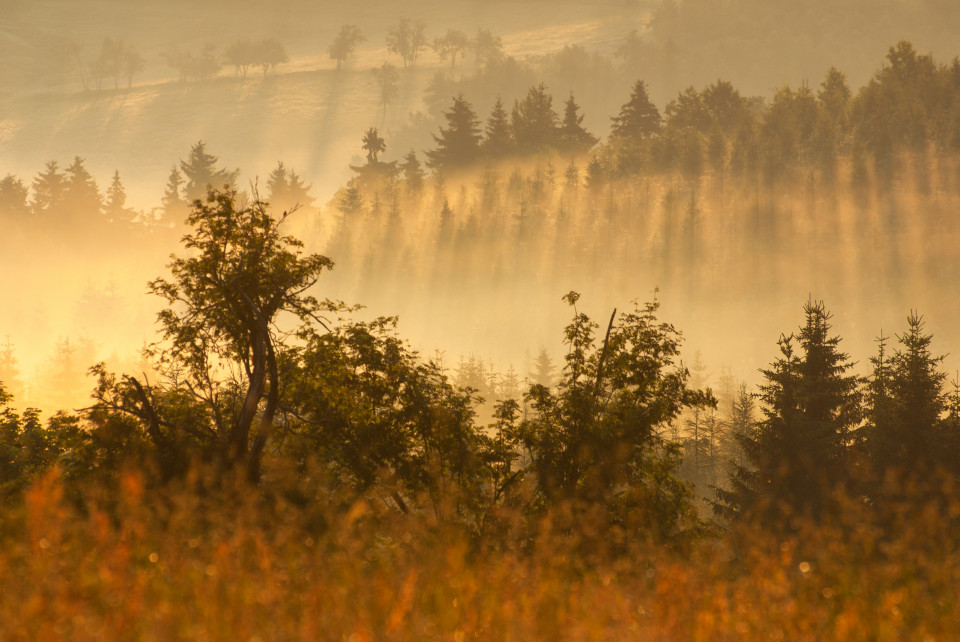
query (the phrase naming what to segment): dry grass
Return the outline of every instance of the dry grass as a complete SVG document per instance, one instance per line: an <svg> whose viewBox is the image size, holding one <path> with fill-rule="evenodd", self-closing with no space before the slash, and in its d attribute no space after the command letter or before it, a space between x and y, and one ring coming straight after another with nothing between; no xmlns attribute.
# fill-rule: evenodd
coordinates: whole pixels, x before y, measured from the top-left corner
<svg viewBox="0 0 960 642"><path fill-rule="evenodd" d="M946 524L960 513L960 504L950 503L948 513L916 510L897 528L883 532L851 507L849 521L836 529L802 528L784 540L754 532L704 542L684 556L640 545L619 555L602 554L589 563L571 553L570 540L546 527L526 546L478 546L454 526L389 514L368 498L335 512L332 501L317 500L310 509L296 509L276 500L264 502L248 489L214 493L149 490L137 473L122 475L117 492L86 501L82 511L71 506L55 473L30 488L22 509L5 511L0 559L0 638L15 640L106 639L279 640L295 639L374 640L608 640L721 640L725 639L852 640L949 639L960 619L960 557Z"/></svg>

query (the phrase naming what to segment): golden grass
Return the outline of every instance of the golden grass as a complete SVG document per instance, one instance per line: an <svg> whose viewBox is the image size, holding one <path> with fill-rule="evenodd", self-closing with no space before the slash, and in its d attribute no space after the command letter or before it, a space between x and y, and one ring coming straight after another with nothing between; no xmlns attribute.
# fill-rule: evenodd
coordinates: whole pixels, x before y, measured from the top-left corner
<svg viewBox="0 0 960 642"><path fill-rule="evenodd" d="M591 562L573 553L570 538L543 526L532 542L493 547L475 543L459 528L421 516L403 518L385 511L370 497L334 511L332 498L318 499L309 509L295 508L246 488L227 491L150 490L136 472L123 474L114 493L91 493L80 509L65 497L64 486L55 472L36 482L20 508L4 512L0 553L0 638L11 640L291 640L622 640L722 640L727 639L858 640L948 639L960 620L960 556L946 526L960 514L960 504L950 503L948 513L916 509L897 528L883 532L851 506L851 518L835 529L803 527L785 538L746 532L704 541L683 556L638 544L627 553L591 555Z"/></svg>

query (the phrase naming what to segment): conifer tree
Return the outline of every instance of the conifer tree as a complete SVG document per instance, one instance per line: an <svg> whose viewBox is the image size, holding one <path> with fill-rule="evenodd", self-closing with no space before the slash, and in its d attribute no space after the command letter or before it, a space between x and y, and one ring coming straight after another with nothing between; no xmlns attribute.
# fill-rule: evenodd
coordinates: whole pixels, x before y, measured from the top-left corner
<svg viewBox="0 0 960 642"><path fill-rule="evenodd" d="M97 187L96 182L84 166L84 161L79 157L75 157L74 161L65 171L65 186L64 204L72 219L86 223L92 223L101 211L102 201Z"/></svg>
<svg viewBox="0 0 960 642"><path fill-rule="evenodd" d="M619 115L612 118L611 142L616 142L626 144L637 144L652 136L659 131L661 120L659 111L649 98L645 82L639 79L634 85L628 102L622 107Z"/></svg>
<svg viewBox="0 0 960 642"><path fill-rule="evenodd" d="M206 147L204 141L198 141L191 149L188 159L180 162L180 169L185 177L186 183L184 190L184 199L191 203L195 200L205 198L209 188L220 188L234 185L239 170L229 171L217 168L218 157L206 152Z"/></svg>
<svg viewBox="0 0 960 642"><path fill-rule="evenodd" d="M471 105L460 94L454 98L452 106L444 115L448 124L447 128L441 128L439 136L433 135L438 147L427 152L427 165L432 168L443 170L464 168L476 162L480 152L480 136L478 119Z"/></svg>
<svg viewBox="0 0 960 642"><path fill-rule="evenodd" d="M556 148L558 143L558 117L552 106L552 96L546 92L546 85L542 82L530 88L525 98L515 104L511 116L511 125L514 138L518 149L521 153L530 154L542 152L552 148Z"/></svg>
<svg viewBox="0 0 960 642"><path fill-rule="evenodd" d="M859 379L848 372L852 366L847 355L839 351L839 337L830 337L830 315L820 301L805 304L806 322L797 335L780 336L781 357L762 373L766 382L759 387L764 419L757 423L753 433L740 440L748 465L735 466L730 490L718 490L718 512L728 518L743 518L774 526L789 526L783 519L798 516L819 520L830 514L832 494L848 480L848 447L852 439L852 431L859 422ZM795 343L799 345L802 354L795 353Z"/></svg>
<svg viewBox="0 0 960 642"><path fill-rule="evenodd" d="M127 224L132 223L136 215L135 211L125 206L126 200L126 194L120 178L118 169L114 174L111 184L107 191L107 197L104 207L104 211L109 222L116 224Z"/></svg>
<svg viewBox="0 0 960 642"><path fill-rule="evenodd" d="M60 172L56 161L51 161L46 164L45 169L34 180L32 185L33 197L31 201L31 208L35 216L49 215L58 211L66 197L66 177Z"/></svg>
<svg viewBox="0 0 960 642"><path fill-rule="evenodd" d="M184 184L184 180L175 164L171 170L161 203L164 216L175 223L179 224L187 211L187 203L181 196L181 188Z"/></svg>
<svg viewBox="0 0 960 642"><path fill-rule="evenodd" d="M0 216L8 216L21 218L27 216L30 212L30 207L28 204L28 188L23 184L22 180L11 174L7 174L3 179L0 179Z"/></svg>
<svg viewBox="0 0 960 642"><path fill-rule="evenodd" d="M585 130L582 124L584 116L578 112L579 108L572 93L565 103L564 114L558 135L559 149L564 152L576 155L585 153L597 143L599 139Z"/></svg>
<svg viewBox="0 0 960 642"><path fill-rule="evenodd" d="M485 157L492 159L500 159L510 155L515 149L515 144L508 116L500 96L498 95L497 100L486 122L484 139L481 146Z"/></svg>
<svg viewBox="0 0 960 642"><path fill-rule="evenodd" d="M412 148L406 155L399 167L403 174L404 182L408 190L412 193L418 193L422 188L425 175L415 151Z"/></svg>

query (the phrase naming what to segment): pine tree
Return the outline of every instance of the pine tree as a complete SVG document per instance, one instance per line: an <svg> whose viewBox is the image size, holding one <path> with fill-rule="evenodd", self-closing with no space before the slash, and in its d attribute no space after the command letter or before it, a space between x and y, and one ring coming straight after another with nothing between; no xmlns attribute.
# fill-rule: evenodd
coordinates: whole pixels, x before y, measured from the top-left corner
<svg viewBox="0 0 960 642"><path fill-rule="evenodd" d="M611 141L630 145L639 143L649 138L659 131L661 120L659 112L648 96L645 81L639 80L635 82L629 101L621 109L620 114L612 119Z"/></svg>
<svg viewBox="0 0 960 642"><path fill-rule="evenodd" d="M415 194L419 192L422 188L425 175L422 169L421 164L416 155L415 151L412 148L406 155L399 167L403 174L404 182L408 191Z"/></svg>
<svg viewBox="0 0 960 642"><path fill-rule="evenodd" d="M476 162L480 152L480 136L478 119L471 105L460 94L454 98L452 107L444 114L449 127L440 129L440 136L433 136L438 148L427 152L427 165L432 168L443 170L465 168Z"/></svg>
<svg viewBox="0 0 960 642"><path fill-rule="evenodd" d="M184 190L184 199L191 203L198 199L204 200L210 187L219 189L225 186L233 186L240 170L229 171L216 168L217 157L207 153L204 141L198 141L191 149L188 159L180 162L180 169L187 180Z"/></svg>
<svg viewBox="0 0 960 642"><path fill-rule="evenodd" d="M529 154L537 153L556 148L558 144L558 117L552 106L552 96L547 93L545 84L542 82L530 88L525 98L514 105L511 116L511 126L518 150L522 153Z"/></svg>
<svg viewBox="0 0 960 642"><path fill-rule="evenodd" d="M64 204L68 211L71 218L85 224L92 223L100 213L102 202L95 180L83 165L84 161L79 157L75 157L74 161L65 171L65 186Z"/></svg>
<svg viewBox="0 0 960 642"><path fill-rule="evenodd" d="M484 139L481 146L485 157L492 159L502 159L515 151L515 144L508 116L501 99L499 95L486 122Z"/></svg>
<svg viewBox="0 0 960 642"><path fill-rule="evenodd" d="M58 212L66 197L66 177L60 172L56 161L51 161L46 164L45 169L34 180L32 185L33 193L31 208L35 216L48 216Z"/></svg>
<svg viewBox="0 0 960 642"><path fill-rule="evenodd" d="M22 180L11 174L7 174L3 179L0 179L0 216L7 216L19 218L23 218L30 214L30 207L28 203L28 188L23 184Z"/></svg>
<svg viewBox="0 0 960 642"><path fill-rule="evenodd" d="M584 116L578 112L579 108L572 93L565 103L564 114L558 136L558 144L560 151L576 155L583 154L588 151L597 143L599 139L585 130L582 124Z"/></svg>
<svg viewBox="0 0 960 642"><path fill-rule="evenodd" d="M118 169L114 174L111 185L107 191L107 196L104 211L107 217L108 221L114 224L131 224L136 216L135 211L125 206L126 200L126 194L122 184Z"/></svg>
<svg viewBox="0 0 960 642"><path fill-rule="evenodd" d="M187 202L181 196L181 187L184 183L183 178L176 166L172 166L164 194L161 200L162 208L165 217L177 224L181 222L187 211Z"/></svg>
<svg viewBox="0 0 960 642"><path fill-rule="evenodd" d="M718 490L718 512L728 518L745 518L771 526L788 525L783 518L801 516L819 520L830 513L832 493L848 480L848 447L852 440L851 430L859 423L859 378L847 373L852 366L847 355L839 351L839 337L830 337L830 316L821 302L808 302L804 307L806 322L797 335L782 336L780 340L781 357L762 373L766 382L759 387L764 418L741 443L748 465L737 465L731 477L731 490ZM795 353L794 342L800 345L803 355Z"/></svg>

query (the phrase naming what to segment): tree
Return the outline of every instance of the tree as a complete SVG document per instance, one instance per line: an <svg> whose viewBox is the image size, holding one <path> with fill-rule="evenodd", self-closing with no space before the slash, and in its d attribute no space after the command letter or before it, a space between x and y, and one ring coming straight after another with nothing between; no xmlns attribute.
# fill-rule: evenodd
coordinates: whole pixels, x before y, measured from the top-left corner
<svg viewBox="0 0 960 642"><path fill-rule="evenodd" d="M206 152L204 141L198 141L192 148L186 161L180 161L180 169L185 177L184 198L189 202L202 198L210 187L233 186L240 169L231 172L224 169L218 169L216 165L218 158Z"/></svg>
<svg viewBox="0 0 960 642"><path fill-rule="evenodd" d="M503 45L501 36L494 36L490 30L479 28L476 36L473 40L472 45L476 59L478 65L485 67L497 64L504 59Z"/></svg>
<svg viewBox="0 0 960 642"><path fill-rule="evenodd" d="M634 84L629 101L622 107L619 115L612 118L611 142L615 142L630 145L639 143L649 138L659 131L661 121L659 111L649 98L645 82L639 79Z"/></svg>
<svg viewBox="0 0 960 642"><path fill-rule="evenodd" d="M92 224L99 215L102 205L102 201L96 182L84 166L84 160L76 156L73 162L65 171L64 196L64 205L72 219L87 225Z"/></svg>
<svg viewBox="0 0 960 642"><path fill-rule="evenodd" d="M56 161L51 161L46 164L45 169L34 180L32 185L33 197L31 201L31 208L34 215L39 217L58 213L66 197L66 177L60 172Z"/></svg>
<svg viewBox="0 0 960 642"><path fill-rule="evenodd" d="M184 184L184 180L176 165L174 165L171 170L161 203L163 212L165 217L179 223L182 216L187 212L188 202L181 197L181 189Z"/></svg>
<svg viewBox="0 0 960 642"><path fill-rule="evenodd" d="M560 150L573 155L580 155L586 153L597 143L599 139L585 130L582 125L584 116L579 113L579 107L576 103L572 93L565 103L564 116L558 134L558 146Z"/></svg>
<svg viewBox="0 0 960 642"><path fill-rule="evenodd" d="M234 66L236 75L245 79L250 66L256 62L255 45L248 39L242 38L234 42L225 49L224 54L225 61L229 64Z"/></svg>
<svg viewBox="0 0 960 642"><path fill-rule="evenodd" d="M593 337L598 326L575 308L579 295L573 292L563 297L574 309L574 318L564 331L567 353L561 379L554 389L535 383L525 395L531 415L518 426L519 439L530 456L529 472L536 478L539 500L544 507L569 502L580 517L586 514L634 533L646 531L665 541L691 526L692 511L688 489L672 475L677 463L676 447L663 440L662 431L683 409L716 405L710 392L688 389L689 370L677 363L681 337L671 325L656 321L657 301L617 317L615 310L601 345Z"/></svg>
<svg viewBox="0 0 960 642"><path fill-rule="evenodd" d="M265 79L269 70L274 69L280 64L288 62L289 58L281 42L275 38L265 38L255 45L253 51L253 63L261 68Z"/></svg>
<svg viewBox="0 0 960 642"><path fill-rule="evenodd" d="M753 433L739 440L749 465L737 465L731 479L731 490L718 490L718 511L727 518L752 520L770 526L790 526L790 519L798 517L823 520L832 514L831 497L850 479L848 448L860 419L859 378L848 373L852 366L847 355L839 351L839 338L830 336L830 316L822 302L809 301L804 307L806 322L797 335L780 336L781 357L762 373L766 381L759 387L764 419L757 423ZM799 345L802 355L795 353L794 340Z"/></svg>
<svg viewBox="0 0 960 642"><path fill-rule="evenodd" d="M558 117L552 106L552 97L547 93L545 84L541 82L530 88L524 99L515 104L511 116L511 127L518 149L522 153L538 153L557 146L557 128Z"/></svg>
<svg viewBox="0 0 960 642"><path fill-rule="evenodd" d="M939 369L945 356L933 356L930 351L932 336L924 333L922 316L912 312L907 318L908 330L897 337L900 347L888 358L886 352L886 340L882 335L878 342L878 355L871 360L874 367L868 386L867 427L867 442L878 483L886 471L917 480L929 474L934 467L944 462L939 431L941 418L947 407L943 386L947 376Z"/></svg>
<svg viewBox="0 0 960 642"><path fill-rule="evenodd" d="M189 258L177 257L169 264L171 279L154 279L148 287L168 304L158 315L163 342L157 346L160 367L170 382L167 388L126 375L118 379L99 365L94 414L117 413L132 417L161 454L173 459L184 455L175 448L178 439L189 438L189 443L226 465L243 467L251 479L258 479L263 452L274 431L281 395L282 317L289 316L305 324L316 323L330 306L305 293L333 263L323 255L303 255L301 242L279 232L286 216L275 219L268 214L266 204L255 196L249 206L237 206L235 189L211 190L205 201L194 201L187 222L193 229L182 239ZM176 466L176 461L167 461L166 466Z"/></svg>
<svg viewBox="0 0 960 642"><path fill-rule="evenodd" d="M466 33L462 31L453 29L448 29L447 33L442 37L436 38L433 43L433 48L442 61L451 60L451 69L455 68L457 56L459 54L465 53L470 45L470 40Z"/></svg>
<svg viewBox="0 0 960 642"><path fill-rule="evenodd" d="M108 221L114 224L127 224L132 223L136 216L136 212L125 206L126 200L126 194L122 184L118 169L113 176L111 186L108 188L106 202L104 206L104 211L107 217Z"/></svg>
<svg viewBox="0 0 960 642"><path fill-rule="evenodd" d="M415 151L411 149L406 155L399 167L403 174L404 182L408 190L412 193L418 193L422 188L425 175L422 169L421 164L416 155Z"/></svg>
<svg viewBox="0 0 960 642"><path fill-rule="evenodd" d="M515 146L509 119L501 98L498 94L497 100L486 122L484 138L481 145L482 150L485 156L492 159L501 159L513 153Z"/></svg>
<svg viewBox="0 0 960 642"><path fill-rule="evenodd" d="M328 49L329 56L336 61L336 68L339 73L343 64L354 51L357 45L365 40L360 31L357 25L347 24L342 26L340 30Z"/></svg>
<svg viewBox="0 0 960 642"><path fill-rule="evenodd" d="M163 54L167 64L178 72L181 81L190 80L206 80L217 75L221 68L221 64L215 53L216 47L209 43L204 45L199 54L191 52L185 52L175 49Z"/></svg>
<svg viewBox="0 0 960 642"><path fill-rule="evenodd" d="M368 163L378 163L379 154L386 150L385 140L378 134L377 128L370 128L365 134L362 140L362 149L367 152L367 157Z"/></svg>
<svg viewBox="0 0 960 642"><path fill-rule="evenodd" d="M460 169L475 163L479 157L480 145L479 121L471 105L460 95L454 97L452 106L444 115L447 121L448 128L440 128L440 136L433 135L437 148L427 152L427 166L438 169Z"/></svg>
<svg viewBox="0 0 960 642"><path fill-rule="evenodd" d="M426 46L427 40L424 34L425 24L420 20L412 21L408 18L401 17L397 25L390 27L387 32L386 41L388 51L400 55L403 60L403 66L408 67L415 64L420 51Z"/></svg>
<svg viewBox="0 0 960 642"><path fill-rule="evenodd" d="M0 179L0 216L20 217L24 217L30 213L30 207L27 202L28 196L28 189L19 178L11 174L7 174L3 179Z"/></svg>
<svg viewBox="0 0 960 642"><path fill-rule="evenodd" d="M127 79L128 88L132 87L133 77L144 69L145 65L145 60L139 52L128 45L125 45L122 56L121 65L121 69L122 75Z"/></svg>
<svg viewBox="0 0 960 642"><path fill-rule="evenodd" d="M392 102L397 97L399 82L399 73L393 65L385 61L380 68L375 68L372 71L377 83L379 91L379 101L383 108L383 118L385 118L387 105Z"/></svg>

